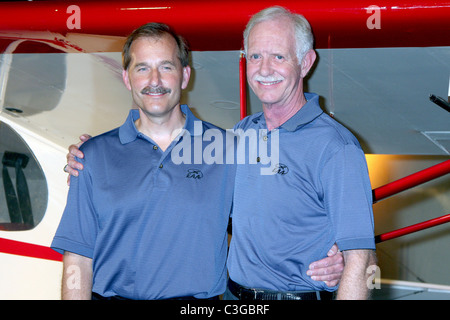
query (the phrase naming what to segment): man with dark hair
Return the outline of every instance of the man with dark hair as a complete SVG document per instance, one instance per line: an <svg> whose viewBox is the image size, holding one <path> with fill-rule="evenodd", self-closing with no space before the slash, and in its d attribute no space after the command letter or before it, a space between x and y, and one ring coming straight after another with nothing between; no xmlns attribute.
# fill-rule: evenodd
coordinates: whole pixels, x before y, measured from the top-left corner
<svg viewBox="0 0 450 320"><path fill-rule="evenodd" d="M197 119L186 105L180 105L181 90L187 87L190 76L186 44L165 25L153 23L138 28L129 36L123 51L123 81L131 93L138 110L131 110L125 123L120 127L92 138L80 147L86 157L78 160L85 166L79 176L72 178L66 207L51 247L64 254L62 299L215 299L225 291L226 281L227 229L234 185L235 165L217 165L193 161L194 155L183 154L184 163L175 162L171 151L181 144L194 148L194 140L203 141L202 137L209 129L224 137L226 132L211 124ZM220 153L227 154L224 145Z"/></svg>

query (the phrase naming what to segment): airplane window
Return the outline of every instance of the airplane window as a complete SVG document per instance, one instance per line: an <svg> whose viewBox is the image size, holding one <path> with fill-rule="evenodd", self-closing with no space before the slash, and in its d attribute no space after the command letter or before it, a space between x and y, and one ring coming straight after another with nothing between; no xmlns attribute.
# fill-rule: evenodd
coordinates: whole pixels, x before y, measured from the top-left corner
<svg viewBox="0 0 450 320"><path fill-rule="evenodd" d="M28 230L32 229L39 224L43 217L47 206L48 192L45 176L40 166L37 162L33 154L24 141L11 127L0 121L0 153L1 165L0 175L1 179L0 188L0 230L5 231L15 231Z"/></svg>

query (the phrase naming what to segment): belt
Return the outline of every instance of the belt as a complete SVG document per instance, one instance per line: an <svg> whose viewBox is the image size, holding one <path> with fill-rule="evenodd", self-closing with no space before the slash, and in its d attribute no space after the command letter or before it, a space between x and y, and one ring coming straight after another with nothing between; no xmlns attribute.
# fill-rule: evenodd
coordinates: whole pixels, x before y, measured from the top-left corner
<svg viewBox="0 0 450 320"><path fill-rule="evenodd" d="M277 291L262 289L255 289L242 286L229 279L228 283L228 287L232 294L239 298L241 300L333 300L333 292L323 291L310 291L306 292L294 291Z"/></svg>

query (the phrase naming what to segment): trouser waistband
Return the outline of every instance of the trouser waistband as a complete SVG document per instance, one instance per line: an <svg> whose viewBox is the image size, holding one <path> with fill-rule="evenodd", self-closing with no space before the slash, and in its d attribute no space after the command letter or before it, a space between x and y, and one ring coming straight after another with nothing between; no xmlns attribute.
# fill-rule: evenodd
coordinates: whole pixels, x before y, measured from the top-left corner
<svg viewBox="0 0 450 320"><path fill-rule="evenodd" d="M228 287L232 294L237 297L241 300L333 300L333 292L323 291L310 291L306 292L296 291L277 291L262 289L256 289L242 286L233 281L234 280L229 279L228 283Z"/></svg>

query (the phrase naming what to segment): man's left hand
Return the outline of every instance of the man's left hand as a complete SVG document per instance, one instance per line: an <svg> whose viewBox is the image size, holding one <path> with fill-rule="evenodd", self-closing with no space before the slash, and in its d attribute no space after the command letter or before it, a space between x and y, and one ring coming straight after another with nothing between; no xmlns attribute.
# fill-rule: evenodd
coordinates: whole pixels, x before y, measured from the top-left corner
<svg viewBox="0 0 450 320"><path fill-rule="evenodd" d="M333 287L337 285L341 278L344 268L344 261L342 252L340 252L336 244L334 244L327 254L328 257L315 262L311 263L306 274L316 281L324 281L329 287Z"/></svg>

